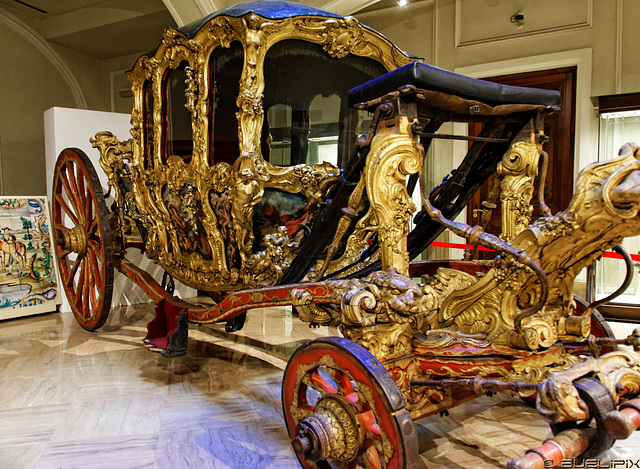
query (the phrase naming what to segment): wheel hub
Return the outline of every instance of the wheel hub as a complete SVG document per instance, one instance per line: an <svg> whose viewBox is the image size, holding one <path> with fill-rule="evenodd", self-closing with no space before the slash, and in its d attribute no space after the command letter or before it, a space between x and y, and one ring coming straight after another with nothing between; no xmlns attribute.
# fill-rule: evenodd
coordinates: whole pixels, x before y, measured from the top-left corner
<svg viewBox="0 0 640 469"><path fill-rule="evenodd" d="M87 251L87 234L83 226L79 225L75 225L73 228L61 232L62 236L58 238L58 243L63 249L67 249L77 253L83 256Z"/></svg>
<svg viewBox="0 0 640 469"><path fill-rule="evenodd" d="M358 454L362 441L362 432L352 408L348 403L341 399L333 396L326 396L317 403L314 413L302 419L296 427L296 435L293 441L293 447L296 453L311 461L334 459L347 462L355 458Z"/></svg>

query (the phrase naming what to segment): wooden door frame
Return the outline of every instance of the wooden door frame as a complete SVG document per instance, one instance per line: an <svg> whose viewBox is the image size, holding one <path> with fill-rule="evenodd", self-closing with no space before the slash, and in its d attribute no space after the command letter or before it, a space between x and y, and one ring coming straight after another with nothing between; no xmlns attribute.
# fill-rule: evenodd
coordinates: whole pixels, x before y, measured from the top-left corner
<svg viewBox="0 0 640 469"><path fill-rule="evenodd" d="M558 111L547 116L545 120L545 132L550 139L544 146L549 158L546 176L545 191L545 201L548 207L555 213L568 207L572 194L572 187L574 179L574 156L576 80L577 68L574 66L497 76L488 78L489 81L514 86L520 86L558 90L561 94L561 102ZM471 210L481 209L481 205L495 181L493 177L471 199L468 206L467 223L473 226L479 222L478 218L472 216ZM494 211L490 224L485 228L490 232L497 235L501 235L501 210L499 206ZM535 198L531 200L534 206L533 219L540 216ZM474 134L478 132L479 128L469 125L470 132Z"/></svg>
<svg viewBox="0 0 640 469"><path fill-rule="evenodd" d="M577 175L580 170L589 164L597 161L598 119L594 112L591 100L592 60L592 48L585 48L561 52L479 64L470 66L456 67L455 72L475 78L482 78L573 66L577 66L576 85L576 111L575 134L574 167L574 174ZM454 147L454 155L462 155L466 154L466 147L465 142L455 142ZM466 124L457 124L456 132L466 133ZM459 163L454 156L452 168Z"/></svg>

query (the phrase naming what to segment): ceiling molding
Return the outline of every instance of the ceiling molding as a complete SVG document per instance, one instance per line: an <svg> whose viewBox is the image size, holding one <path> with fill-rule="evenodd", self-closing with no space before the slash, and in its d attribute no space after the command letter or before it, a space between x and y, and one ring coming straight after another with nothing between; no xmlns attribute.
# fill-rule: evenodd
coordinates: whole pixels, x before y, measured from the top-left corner
<svg viewBox="0 0 640 469"><path fill-rule="evenodd" d="M6 10L0 7L0 24L3 24L12 29L34 46L55 68L69 87L76 103L76 107L83 109L88 108L84 94L80 85L75 76L67 64L45 39L29 26L21 20Z"/></svg>
<svg viewBox="0 0 640 469"><path fill-rule="evenodd" d="M216 6L214 0L162 0L162 1L179 27L183 26L199 19L207 15L204 10L207 10Z"/></svg>
<svg viewBox="0 0 640 469"><path fill-rule="evenodd" d="M326 10L331 11L344 16L352 14L362 9L374 4L380 0L334 0L328 2L318 8Z"/></svg>
<svg viewBox="0 0 640 469"><path fill-rule="evenodd" d="M82 32L90 29L108 25L136 18L144 17L144 13L121 9L93 7L94 8L85 8L54 16L44 19L42 23L43 29L43 36L48 40L74 33Z"/></svg>
<svg viewBox="0 0 640 469"><path fill-rule="evenodd" d="M180 27L184 26L186 23L184 19L183 19L178 11L174 6L171 0L162 0L167 9L170 13L173 18L176 22L177 26Z"/></svg>
<svg viewBox="0 0 640 469"><path fill-rule="evenodd" d="M396 5L375 10L359 13L357 16L358 19L373 16L390 13L396 13L399 11L410 11L419 7L429 6L429 5L433 6L435 12L435 4L436 0L418 0L410 2L406 7L400 7Z"/></svg>
<svg viewBox="0 0 640 469"><path fill-rule="evenodd" d="M220 7L216 4L215 0L194 0L196 4L200 10L203 16L204 17L220 9Z"/></svg>

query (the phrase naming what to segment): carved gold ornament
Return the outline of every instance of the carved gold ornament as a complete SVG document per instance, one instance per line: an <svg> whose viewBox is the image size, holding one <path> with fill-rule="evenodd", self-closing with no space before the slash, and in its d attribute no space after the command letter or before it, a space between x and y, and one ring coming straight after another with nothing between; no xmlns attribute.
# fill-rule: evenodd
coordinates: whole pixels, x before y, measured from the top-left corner
<svg viewBox="0 0 640 469"><path fill-rule="evenodd" d="M360 279L326 281L332 292L331 300L314 306L315 313L306 313L317 322L337 324L346 337L364 346L381 361L415 354L417 332L427 332L430 338L418 345L424 349L437 332L444 341L454 340L488 346L521 349L533 351L554 345L560 340L584 340L589 333L588 318L579 320L581 327L567 329L567 324L574 322L573 280L580 270L608 249L618 244L623 236L629 236L640 232L640 220L630 216L634 209L637 214L640 199L629 197L629 188L636 189L635 180L640 178L640 167L632 147L611 162L593 164L584 170L578 178L576 195L568 209L553 216L540 218L512 240L513 250L495 260L493 268L480 277L451 269L441 269L420 285L391 266ZM507 378L534 382L575 362L575 358L565 353L516 366ZM549 293L547 303L541 311L522 318L523 311L536 301L540 293L536 274L509 253L524 251L547 272ZM398 197L380 197L389 212L378 209L379 213L399 213L400 226L404 226L403 210L398 210ZM388 154L390 159L400 153L389 150L385 152L372 152L373 158ZM371 168L384 167L384 158L380 157ZM388 245L382 255L393 256L395 251ZM444 342L435 342L434 349L442 348ZM386 169L383 173L395 178L393 171ZM386 186L378 181L375 191ZM521 326L519 330L514 326L519 318ZM492 372L489 368L484 368L482 375ZM393 262L403 265L400 258Z"/></svg>
<svg viewBox="0 0 640 469"><path fill-rule="evenodd" d="M515 141L498 165L496 175L501 181L501 192L500 197L502 205L502 239L509 241L525 229L529 224L534 207L530 203L534 190L534 182L538 172L538 163L542 145L536 141L536 135L527 128L524 132L529 138L522 141Z"/></svg>
<svg viewBox="0 0 640 469"><path fill-rule="evenodd" d="M573 383L579 378L589 374L605 385L617 404L624 395L637 396L640 391L640 356L636 353L622 350L608 353L597 359L585 358L564 371L553 375L541 383L537 400L537 409L546 419L553 423L586 419L590 416L588 406L580 397Z"/></svg>

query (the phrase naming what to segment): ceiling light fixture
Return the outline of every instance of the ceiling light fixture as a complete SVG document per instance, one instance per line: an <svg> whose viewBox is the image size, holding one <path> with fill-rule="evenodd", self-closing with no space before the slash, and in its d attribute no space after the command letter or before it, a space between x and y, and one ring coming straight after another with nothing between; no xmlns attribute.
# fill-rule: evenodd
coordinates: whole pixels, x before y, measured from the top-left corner
<svg viewBox="0 0 640 469"><path fill-rule="evenodd" d="M409 0L397 0L398 5L403 8L407 6L409 4Z"/></svg>

